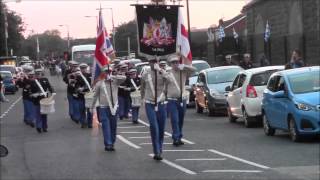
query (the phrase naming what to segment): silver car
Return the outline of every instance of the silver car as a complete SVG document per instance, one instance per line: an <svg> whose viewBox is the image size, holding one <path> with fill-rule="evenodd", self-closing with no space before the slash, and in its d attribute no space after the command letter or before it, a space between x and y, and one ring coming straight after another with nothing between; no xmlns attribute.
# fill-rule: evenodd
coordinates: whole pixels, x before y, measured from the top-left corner
<svg viewBox="0 0 320 180"><path fill-rule="evenodd" d="M284 66L269 66L263 67L250 69L239 72L233 82L231 88L230 86L226 87L226 91L229 91L227 98L227 102L228 108L227 106L229 121L234 123L238 117L243 117L246 127L251 127L255 123L261 120L261 104L263 96L263 92L266 87L268 80L272 73L279 71L284 69Z"/></svg>

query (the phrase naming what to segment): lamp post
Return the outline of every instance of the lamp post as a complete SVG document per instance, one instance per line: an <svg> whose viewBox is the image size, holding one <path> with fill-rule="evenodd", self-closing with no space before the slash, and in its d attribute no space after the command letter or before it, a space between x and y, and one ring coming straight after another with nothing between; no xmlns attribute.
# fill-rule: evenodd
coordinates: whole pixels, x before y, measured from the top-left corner
<svg viewBox="0 0 320 180"><path fill-rule="evenodd" d="M65 26L67 29L67 41L68 45L67 43L68 50L69 52L70 46L70 42L69 29L69 25L65 24L60 24L62 25L57 25L61 27Z"/></svg>

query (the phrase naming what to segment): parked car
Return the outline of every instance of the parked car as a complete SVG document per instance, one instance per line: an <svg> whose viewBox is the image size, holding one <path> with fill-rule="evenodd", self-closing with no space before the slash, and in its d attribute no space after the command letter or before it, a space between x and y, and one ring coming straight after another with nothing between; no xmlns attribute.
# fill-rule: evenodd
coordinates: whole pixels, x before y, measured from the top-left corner
<svg viewBox="0 0 320 180"><path fill-rule="evenodd" d="M203 109L207 109L209 113L209 116L214 115L218 111L226 111L227 106L226 99L226 94L225 87L230 86L237 73L244 69L238 66L222 66L220 67L210 68L202 71L199 73L194 94L195 94L195 104L197 113L202 113Z"/></svg>
<svg viewBox="0 0 320 180"><path fill-rule="evenodd" d="M226 91L229 92L227 97L228 107L228 116L230 122L235 122L238 117L243 117L245 123L244 123L246 127L250 127L254 124L260 121L261 123L261 103L263 95L263 92L266 87L269 78L273 73L284 69L284 66L269 66L263 67L250 69L239 72L233 82L231 86L226 87Z"/></svg>
<svg viewBox="0 0 320 180"><path fill-rule="evenodd" d="M206 61L202 60L193 60L192 62L192 66L196 68L196 71L190 76L186 82L186 90L189 91L189 101L188 106L194 106L195 104L194 102L195 96L194 92L195 88L195 84L197 81L198 76L200 72L201 71L210 68L210 66Z"/></svg>
<svg viewBox="0 0 320 180"><path fill-rule="evenodd" d="M6 93L11 92L9 93L15 94L16 90L17 92L17 86L16 88L15 82L13 78L12 73L9 71L0 71L1 76L3 80L3 83L5 91L4 92Z"/></svg>
<svg viewBox="0 0 320 180"><path fill-rule="evenodd" d="M320 135L320 76L319 78L320 70L320 66L316 66L314 67L309 67L287 70L275 73L269 79L267 87L264 92L262 103L263 125L265 134L269 136L273 136L278 128L279 129L289 131L292 141L300 141L303 135Z"/></svg>

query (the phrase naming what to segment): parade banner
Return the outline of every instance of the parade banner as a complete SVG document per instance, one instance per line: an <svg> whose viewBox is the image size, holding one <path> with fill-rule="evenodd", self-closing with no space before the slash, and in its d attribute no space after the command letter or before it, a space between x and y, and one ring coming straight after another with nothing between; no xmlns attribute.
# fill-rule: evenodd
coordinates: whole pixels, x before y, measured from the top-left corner
<svg viewBox="0 0 320 180"><path fill-rule="evenodd" d="M178 10L180 6L156 5L136 5L136 15L138 35L138 51L139 55L144 56L155 56L164 57L176 53L177 39Z"/></svg>

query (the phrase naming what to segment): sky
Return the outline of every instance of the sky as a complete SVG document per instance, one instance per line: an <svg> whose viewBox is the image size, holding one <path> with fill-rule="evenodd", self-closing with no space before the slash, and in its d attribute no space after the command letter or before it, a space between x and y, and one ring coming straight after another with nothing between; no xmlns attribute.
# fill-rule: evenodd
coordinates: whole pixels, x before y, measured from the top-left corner
<svg viewBox="0 0 320 180"><path fill-rule="evenodd" d="M22 0L18 3L14 0L4 0L10 10L17 12L22 18L26 25L26 35L33 33L41 33L46 30L57 29L61 32L62 37L67 37L67 25L69 28L70 37L74 39L79 38L87 38L96 36L96 20L95 16L98 16L98 11L96 10L100 5L103 8L112 8L114 19L114 23L115 27L123 23L125 23L135 18L135 11L134 7L129 5L138 3L141 4L151 2L144 0L90 0L92 1L77 0ZM207 28L214 24L218 24L218 20L221 18L227 20L232 18L240 13L242 8L250 0L189 0L190 18L190 22L191 28ZM111 9L106 9L103 11L104 21L109 33L112 29ZM182 8L185 24L187 27L187 13L185 4L185 0L179 4L184 5ZM88 18L84 16L94 16Z"/></svg>

